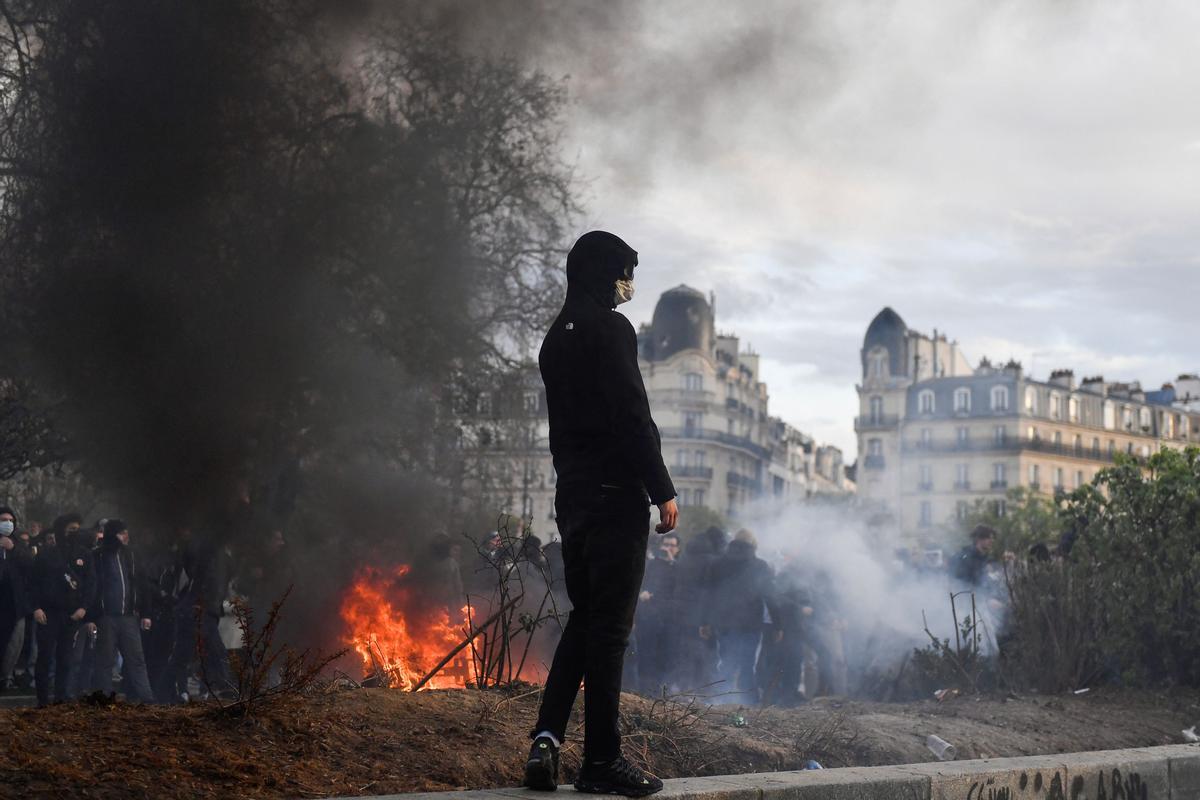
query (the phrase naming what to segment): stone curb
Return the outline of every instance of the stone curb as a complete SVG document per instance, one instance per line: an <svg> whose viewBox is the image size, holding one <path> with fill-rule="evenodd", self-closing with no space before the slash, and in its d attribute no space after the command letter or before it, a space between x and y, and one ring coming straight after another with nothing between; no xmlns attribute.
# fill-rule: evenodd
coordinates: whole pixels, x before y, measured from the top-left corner
<svg viewBox="0 0 1200 800"><path fill-rule="evenodd" d="M1068 754L870 767L862 767L669 779L657 800L1200 800L1200 745L1190 744ZM519 788L369 796L376 800L516 800L549 800L576 793L566 785L553 795Z"/></svg>

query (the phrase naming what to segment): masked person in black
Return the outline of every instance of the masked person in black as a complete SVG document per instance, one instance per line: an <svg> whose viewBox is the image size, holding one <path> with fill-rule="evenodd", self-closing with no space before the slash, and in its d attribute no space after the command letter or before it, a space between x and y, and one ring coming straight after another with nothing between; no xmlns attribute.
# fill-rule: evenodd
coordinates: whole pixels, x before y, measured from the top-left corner
<svg viewBox="0 0 1200 800"><path fill-rule="evenodd" d="M80 534L82 519L78 514L65 514L54 521L52 535L45 537L34 563L32 589L38 644L35 672L38 707L44 707L50 703L50 665L54 663L54 698L58 703L67 700L70 674L74 665L73 648L88 608L94 603L96 587L92 552Z"/></svg>
<svg viewBox="0 0 1200 800"><path fill-rule="evenodd" d="M614 308L632 297L636 252L614 234L592 230L577 241L567 257L567 295L563 308L544 340L538 360L547 395L550 446L557 475L556 512L562 543L566 588L572 607L548 676L523 783L530 788L552 790L557 784L558 751L581 680L586 683L584 757L575 786L578 791L643 796L662 789L661 781L642 772L621 755L618 711L623 663L645 566L650 502L660 509L659 534L674 529L678 515L674 488L661 456L661 443L650 410L637 359L636 333L631 323Z"/></svg>

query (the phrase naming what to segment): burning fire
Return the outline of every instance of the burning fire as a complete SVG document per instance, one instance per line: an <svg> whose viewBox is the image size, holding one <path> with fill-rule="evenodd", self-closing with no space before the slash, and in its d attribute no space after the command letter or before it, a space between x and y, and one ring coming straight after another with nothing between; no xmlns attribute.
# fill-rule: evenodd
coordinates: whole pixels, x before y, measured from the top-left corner
<svg viewBox="0 0 1200 800"><path fill-rule="evenodd" d="M410 690L461 642L466 635L463 628L452 625L445 608L430 608L420 600L418 588L404 580L410 571L409 565L402 564L390 570L371 567L362 567L342 599L340 613L346 625L345 643L360 655L367 677L378 676L387 686ZM468 652L461 652L421 688L427 689L464 687L469 676Z"/></svg>

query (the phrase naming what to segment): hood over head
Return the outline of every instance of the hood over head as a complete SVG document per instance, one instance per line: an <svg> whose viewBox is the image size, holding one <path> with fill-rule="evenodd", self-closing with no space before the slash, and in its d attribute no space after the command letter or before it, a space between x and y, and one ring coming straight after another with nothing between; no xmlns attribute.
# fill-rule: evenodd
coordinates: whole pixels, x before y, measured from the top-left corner
<svg viewBox="0 0 1200 800"><path fill-rule="evenodd" d="M632 280L635 267L638 263L637 252L621 239L612 233L596 230L584 234L575 243L567 257L567 274L568 296L586 297L608 309L616 308L614 293L617 280Z"/></svg>

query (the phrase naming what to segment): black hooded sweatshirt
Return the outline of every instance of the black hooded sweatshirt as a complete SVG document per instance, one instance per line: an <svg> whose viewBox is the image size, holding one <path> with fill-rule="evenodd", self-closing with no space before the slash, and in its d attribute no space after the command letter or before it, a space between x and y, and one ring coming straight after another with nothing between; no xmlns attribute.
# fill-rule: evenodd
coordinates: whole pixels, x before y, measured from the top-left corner
<svg viewBox="0 0 1200 800"><path fill-rule="evenodd" d="M645 492L654 504L661 504L675 497L675 490L661 455L661 438L652 418L637 358L637 337L631 322L615 310L615 282L632 277L638 254L614 234L592 230L577 241L567 257L567 296L563 307L543 342L538 361L546 390L550 431L549 439L560 490L599 491L601 486L614 486Z"/></svg>

